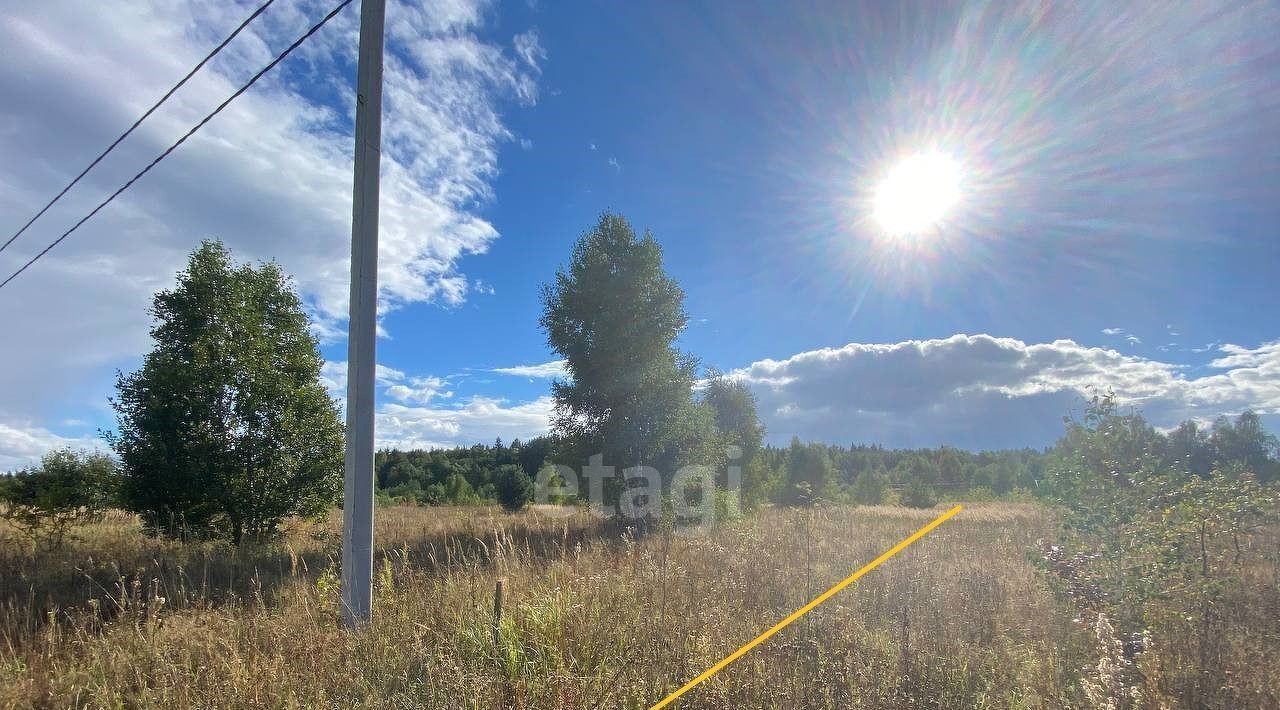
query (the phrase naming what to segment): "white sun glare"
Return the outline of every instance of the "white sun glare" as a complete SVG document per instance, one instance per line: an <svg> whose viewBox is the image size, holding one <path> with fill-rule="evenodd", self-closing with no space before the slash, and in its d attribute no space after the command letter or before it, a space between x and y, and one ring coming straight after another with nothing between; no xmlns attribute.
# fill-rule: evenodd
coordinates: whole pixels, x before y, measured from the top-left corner
<svg viewBox="0 0 1280 710"><path fill-rule="evenodd" d="M893 235L918 234L937 226L961 198L961 165L951 157L937 152L916 153L904 159L892 168L876 190L873 199L873 217L883 230Z"/></svg>

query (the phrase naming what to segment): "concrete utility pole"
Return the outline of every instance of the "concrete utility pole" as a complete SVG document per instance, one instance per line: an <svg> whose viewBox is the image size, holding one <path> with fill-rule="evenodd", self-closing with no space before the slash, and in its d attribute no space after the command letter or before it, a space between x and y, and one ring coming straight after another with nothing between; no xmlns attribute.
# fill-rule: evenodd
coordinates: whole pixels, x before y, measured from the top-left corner
<svg viewBox="0 0 1280 710"><path fill-rule="evenodd" d="M380 146L385 0L361 0L355 136L351 274L349 329L342 570L342 622L350 628L369 623L372 611L374 419Z"/></svg>

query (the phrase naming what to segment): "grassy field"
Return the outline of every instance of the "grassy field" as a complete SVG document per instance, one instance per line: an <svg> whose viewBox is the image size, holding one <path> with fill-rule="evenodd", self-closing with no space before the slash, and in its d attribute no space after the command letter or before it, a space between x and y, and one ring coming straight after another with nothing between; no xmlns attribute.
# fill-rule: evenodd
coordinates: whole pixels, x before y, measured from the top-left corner
<svg viewBox="0 0 1280 710"><path fill-rule="evenodd" d="M339 523L294 525L284 542L269 548L241 551L216 543L183 544L143 537L134 518L115 513L60 551L36 555L0 531L0 707L95 708L646 708L941 512L885 507L773 510L702 534L656 533L637 539L633 530L581 514L565 518L546 508L511 516L493 508L379 508L375 623L367 633L347 633L337 624ZM1035 567L1036 551L1055 531L1045 510L1029 504L977 504L686 696L682 708L1094 707L1084 685L1110 657L1092 620L1079 614ZM493 589L505 578L505 612L494 644Z"/></svg>

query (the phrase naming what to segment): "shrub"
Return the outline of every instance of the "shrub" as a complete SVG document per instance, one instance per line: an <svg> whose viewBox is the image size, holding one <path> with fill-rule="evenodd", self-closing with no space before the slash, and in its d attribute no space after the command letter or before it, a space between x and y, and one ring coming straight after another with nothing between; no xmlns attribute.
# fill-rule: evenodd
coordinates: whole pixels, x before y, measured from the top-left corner
<svg viewBox="0 0 1280 710"><path fill-rule="evenodd" d="M740 521L744 518L741 491L717 488L715 492L715 522L722 524Z"/></svg>
<svg viewBox="0 0 1280 710"><path fill-rule="evenodd" d="M931 508L937 504L937 498L933 489L922 479L918 477L912 477L907 483L900 496L900 503L905 506L915 508Z"/></svg>
<svg viewBox="0 0 1280 710"><path fill-rule="evenodd" d="M851 488L850 495L854 503L868 505L878 505L884 503L888 481L882 470L876 469L867 469L859 473Z"/></svg>
<svg viewBox="0 0 1280 710"><path fill-rule="evenodd" d="M510 512L518 512L534 499L534 481L518 465L506 464L499 467L496 476L496 497L503 508Z"/></svg>
<svg viewBox="0 0 1280 710"><path fill-rule="evenodd" d="M52 451L44 456L40 466L14 472L0 489L0 500L4 505L0 515L35 544L55 548L62 545L72 527L94 520L114 501L119 474L113 460L101 453L79 453L65 449Z"/></svg>

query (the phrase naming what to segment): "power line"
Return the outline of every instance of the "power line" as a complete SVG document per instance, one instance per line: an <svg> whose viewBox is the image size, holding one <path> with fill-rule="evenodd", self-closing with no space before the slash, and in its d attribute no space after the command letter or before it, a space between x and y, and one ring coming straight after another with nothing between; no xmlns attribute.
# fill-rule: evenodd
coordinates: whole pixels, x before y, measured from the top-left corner
<svg viewBox="0 0 1280 710"><path fill-rule="evenodd" d="M246 27L266 10L275 0L267 0L239 25L178 82L171 88L72 180L6 241L0 247L1 253L46 212L143 122L242 31Z"/></svg>
<svg viewBox="0 0 1280 710"><path fill-rule="evenodd" d="M65 239L78 228L148 172L206 124L234 100L246 91L259 79L278 64L353 1L343 0L321 20L301 36L205 117L172 145L155 158L152 162L99 204L90 212L3 281L0 285L1 290L33 264Z"/></svg>

